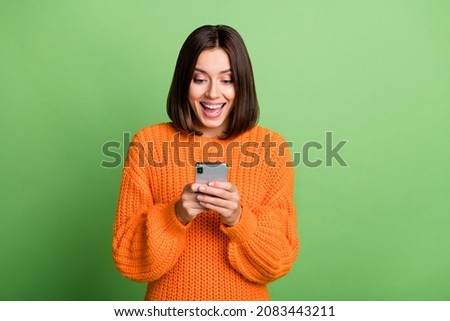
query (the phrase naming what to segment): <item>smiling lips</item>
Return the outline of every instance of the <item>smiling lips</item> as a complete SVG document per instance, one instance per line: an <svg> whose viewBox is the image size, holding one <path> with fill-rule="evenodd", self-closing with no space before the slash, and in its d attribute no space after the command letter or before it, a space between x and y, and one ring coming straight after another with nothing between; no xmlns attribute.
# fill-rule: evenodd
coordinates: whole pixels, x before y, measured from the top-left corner
<svg viewBox="0 0 450 321"><path fill-rule="evenodd" d="M201 102L202 109L204 116L208 117L209 118L215 118L219 117L225 104L226 103L214 104L210 104Z"/></svg>

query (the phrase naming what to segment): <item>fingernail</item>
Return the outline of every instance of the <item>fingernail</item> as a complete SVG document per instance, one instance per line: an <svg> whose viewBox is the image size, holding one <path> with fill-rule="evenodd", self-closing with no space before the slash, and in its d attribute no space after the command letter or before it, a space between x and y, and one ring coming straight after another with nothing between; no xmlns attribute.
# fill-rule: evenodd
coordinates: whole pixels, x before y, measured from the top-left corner
<svg viewBox="0 0 450 321"><path fill-rule="evenodd" d="M200 186L199 189L199 191L204 192L206 190L204 186Z"/></svg>

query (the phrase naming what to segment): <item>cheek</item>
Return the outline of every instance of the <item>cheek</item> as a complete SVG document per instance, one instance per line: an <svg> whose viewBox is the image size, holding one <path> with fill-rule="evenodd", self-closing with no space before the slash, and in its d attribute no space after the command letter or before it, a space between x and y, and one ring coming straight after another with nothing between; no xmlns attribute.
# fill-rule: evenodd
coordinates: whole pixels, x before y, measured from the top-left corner
<svg viewBox="0 0 450 321"><path fill-rule="evenodd" d="M194 101L192 100L197 100L203 96L203 90L201 88L194 86L190 86L188 96L189 96L189 100Z"/></svg>
<svg viewBox="0 0 450 321"><path fill-rule="evenodd" d="M235 96L235 89L232 87L228 88L227 87L224 91L223 89L223 94L227 99L231 101L234 100Z"/></svg>

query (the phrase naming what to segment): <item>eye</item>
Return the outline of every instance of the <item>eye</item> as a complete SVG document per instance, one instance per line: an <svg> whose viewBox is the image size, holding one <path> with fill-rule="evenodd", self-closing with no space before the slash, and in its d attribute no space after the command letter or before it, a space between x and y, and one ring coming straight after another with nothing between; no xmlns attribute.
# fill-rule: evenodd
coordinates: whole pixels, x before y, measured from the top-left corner
<svg viewBox="0 0 450 321"><path fill-rule="evenodd" d="M221 81L223 82L221 83L228 84L232 84L233 82L233 80L231 79L226 79Z"/></svg>
<svg viewBox="0 0 450 321"><path fill-rule="evenodd" d="M205 83L207 81L206 79L198 78L194 78L193 81L194 83L199 84Z"/></svg>

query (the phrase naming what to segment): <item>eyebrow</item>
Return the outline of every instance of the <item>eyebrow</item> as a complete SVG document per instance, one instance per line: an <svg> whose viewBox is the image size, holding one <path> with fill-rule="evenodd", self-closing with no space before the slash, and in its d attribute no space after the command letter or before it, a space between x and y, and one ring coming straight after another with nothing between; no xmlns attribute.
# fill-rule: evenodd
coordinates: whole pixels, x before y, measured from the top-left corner
<svg viewBox="0 0 450 321"><path fill-rule="evenodd" d="M196 71L206 74L208 74L208 72L200 68L195 68L194 71ZM224 70L219 72L219 74L228 73L228 72L232 72L232 71L231 67L230 69Z"/></svg>

